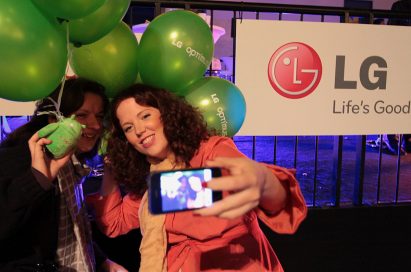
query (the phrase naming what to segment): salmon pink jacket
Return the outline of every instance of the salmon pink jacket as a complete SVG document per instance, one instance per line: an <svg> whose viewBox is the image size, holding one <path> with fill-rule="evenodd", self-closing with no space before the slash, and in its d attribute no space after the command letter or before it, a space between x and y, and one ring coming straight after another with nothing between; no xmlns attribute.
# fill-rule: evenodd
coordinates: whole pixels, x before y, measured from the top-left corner
<svg viewBox="0 0 411 272"><path fill-rule="evenodd" d="M241 217L234 219L223 219L215 217L204 217L195 215L190 211L166 214L165 227L167 235L167 271L272 271L279 272L283 269L272 247L259 226L259 220L276 233L285 234L293 234L307 215L307 207L293 171L274 165L266 165L278 178L284 184L288 191L287 203L284 209L273 215L267 214L263 210L256 208ZM130 194L122 197L118 190L107 196L91 195L87 202L94 207L97 222L104 233L112 238L140 227L138 212L141 200ZM199 150L190 162L190 167L202 167L207 160L211 160L216 157L244 157L230 138L214 136L200 145Z"/></svg>

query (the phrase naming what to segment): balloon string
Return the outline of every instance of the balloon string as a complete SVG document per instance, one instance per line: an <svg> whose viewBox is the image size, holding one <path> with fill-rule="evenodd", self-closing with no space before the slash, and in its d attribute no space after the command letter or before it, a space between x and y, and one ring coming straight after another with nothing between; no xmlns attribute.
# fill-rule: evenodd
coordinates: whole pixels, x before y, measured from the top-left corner
<svg viewBox="0 0 411 272"><path fill-rule="evenodd" d="M61 114L60 109L61 101L64 87L66 79L66 75L68 72L69 64L68 64L71 57L71 52L69 44L69 24L67 20L66 23L66 42L67 54L67 58L66 69L62 79L61 86L59 93L57 102L57 106L56 110Z"/></svg>
<svg viewBox="0 0 411 272"><path fill-rule="evenodd" d="M43 115L47 114L48 115L52 114L56 116L58 119L62 117L56 113L58 112L54 111L41 111L36 114L37 115Z"/></svg>
<svg viewBox="0 0 411 272"><path fill-rule="evenodd" d="M64 117L60 110L61 101L63 93L65 83L66 79L66 74L68 73L69 67L68 62L67 62L66 67L65 72L61 80L61 83L58 97L57 102L52 98L50 97L45 98L49 100L50 100L55 108L57 110L53 111L40 111L35 115L40 115L51 114L55 115L58 120L60 120ZM66 21L67 25L66 26L66 39L67 57L67 61L72 57L71 56L72 52L69 45L69 26L68 21Z"/></svg>

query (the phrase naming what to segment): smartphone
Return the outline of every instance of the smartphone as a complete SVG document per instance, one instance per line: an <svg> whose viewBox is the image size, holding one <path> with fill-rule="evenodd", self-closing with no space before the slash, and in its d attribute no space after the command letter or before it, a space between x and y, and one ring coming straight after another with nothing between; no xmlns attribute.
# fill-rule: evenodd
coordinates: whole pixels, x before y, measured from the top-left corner
<svg viewBox="0 0 411 272"><path fill-rule="evenodd" d="M203 183L208 181L215 177L221 177L221 168L193 168L191 169L184 169L168 171L154 172L149 176L148 185L148 199L149 209L152 214L159 214L183 211L196 209L211 206L214 202L222 199L222 191L214 191L208 188L203 188Z"/></svg>

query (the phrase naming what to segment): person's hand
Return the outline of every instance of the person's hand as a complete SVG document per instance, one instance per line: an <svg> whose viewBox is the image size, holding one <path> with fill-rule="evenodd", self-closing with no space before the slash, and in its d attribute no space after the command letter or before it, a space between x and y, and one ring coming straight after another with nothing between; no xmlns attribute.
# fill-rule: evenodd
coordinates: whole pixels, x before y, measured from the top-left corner
<svg viewBox="0 0 411 272"><path fill-rule="evenodd" d="M228 191L232 192L231 194L220 201L216 202L210 207L194 211L197 214L207 216L218 216L218 217L231 219L242 215L259 205L264 190L266 186L267 169L262 165L254 161L247 158L232 158L220 157L206 163L208 167L219 167L224 168L228 171L230 175L212 179L207 183L207 187L214 190Z"/></svg>
<svg viewBox="0 0 411 272"><path fill-rule="evenodd" d="M71 156L72 152L59 159L54 159L48 158L44 152L45 145L51 143L51 140L44 138L39 138L38 133L36 133L29 139L28 143L31 155L32 167L33 168L40 172L51 182L56 178L57 174L61 167L67 163Z"/></svg>
<svg viewBox="0 0 411 272"><path fill-rule="evenodd" d="M129 271L122 266L110 260L111 259L107 259L101 264L100 269L101 267L101 271L108 272L127 272Z"/></svg>

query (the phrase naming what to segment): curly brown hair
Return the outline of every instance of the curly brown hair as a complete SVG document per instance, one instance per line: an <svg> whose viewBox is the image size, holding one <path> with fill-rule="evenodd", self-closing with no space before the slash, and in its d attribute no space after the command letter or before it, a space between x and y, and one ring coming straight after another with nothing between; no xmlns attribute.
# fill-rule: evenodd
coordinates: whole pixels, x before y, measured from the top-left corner
<svg viewBox="0 0 411 272"><path fill-rule="evenodd" d="M112 100L111 111L112 126L111 136L108 143L108 157L110 158L111 166L114 177L120 184L124 185L126 190L139 196L143 195L147 188L147 184L146 179L150 170L150 165L145 155L140 153L130 144L127 141L116 114L117 109L120 103L129 98L133 98L139 105L157 108L160 112L165 136L168 141L170 149L174 154L177 162L183 162L188 166L190 161L198 150L202 141L206 140L216 132L208 129L203 117L199 110L191 105L183 98L175 95L169 91L142 84L134 84L121 92Z"/></svg>

